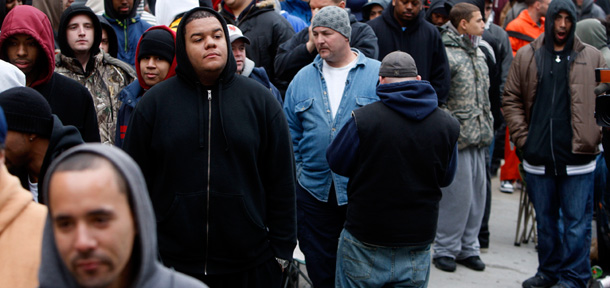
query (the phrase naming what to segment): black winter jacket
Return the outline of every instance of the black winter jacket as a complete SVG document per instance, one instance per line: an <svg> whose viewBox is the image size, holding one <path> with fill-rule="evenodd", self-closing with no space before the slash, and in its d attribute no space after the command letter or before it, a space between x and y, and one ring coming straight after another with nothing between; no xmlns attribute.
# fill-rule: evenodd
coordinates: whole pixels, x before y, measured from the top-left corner
<svg viewBox="0 0 610 288"><path fill-rule="evenodd" d="M275 61L275 70L277 75L283 80L290 82L300 69L313 62L318 53L315 48L310 54L307 50L306 45L309 39L309 33L308 29L304 29L293 36L290 40L280 45ZM378 59L379 49L377 43L377 37L371 27L365 23L358 22L355 16L350 14L351 35L350 46L357 49L363 53L367 58Z"/></svg>
<svg viewBox="0 0 610 288"><path fill-rule="evenodd" d="M394 51L399 50L409 53L415 60L418 72L422 79L429 81L434 88L438 97L439 102L439 106L445 103L447 99L450 85L450 72L445 47L442 42L440 34L435 26L425 20L424 11L420 12L417 19L413 21L412 25L408 27L403 31L401 26L394 17L394 7L390 5L383 12L381 16L367 22L373 29L378 39L379 55L378 59L381 61L386 55Z"/></svg>
<svg viewBox="0 0 610 288"><path fill-rule="evenodd" d="M152 87L139 102L132 115L127 131L123 148L140 166L146 180L158 224L159 251L164 264L186 274L212 275L232 273L249 269L275 257L290 260L296 244L296 222L295 177L291 140L286 119L281 107L268 90L254 80L235 74L236 64L230 48L227 52L227 64L213 86L202 86L186 54L184 30L185 20L178 27L176 45L177 75ZM231 47L226 24L220 15L208 8L194 8L182 18L186 20L193 11L204 10L214 14L223 26L227 47Z"/></svg>
<svg viewBox="0 0 610 288"><path fill-rule="evenodd" d="M282 16L274 11L274 1L262 1L252 5L242 12L237 22L235 16L224 6L220 13L224 17L228 24L232 24L240 28L244 35L250 39L251 44L246 46L246 54L248 58L254 61L256 67L264 67L270 78L273 84L278 85L284 89L287 87L288 83L283 83L277 78L274 66L274 61L279 46L293 37L294 30L289 22Z"/></svg>

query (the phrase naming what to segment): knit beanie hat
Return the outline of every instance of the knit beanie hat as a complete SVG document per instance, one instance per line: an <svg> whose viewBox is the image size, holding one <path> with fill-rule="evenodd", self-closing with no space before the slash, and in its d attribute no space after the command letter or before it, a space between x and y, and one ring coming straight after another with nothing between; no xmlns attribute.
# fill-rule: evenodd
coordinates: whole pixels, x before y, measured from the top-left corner
<svg viewBox="0 0 610 288"><path fill-rule="evenodd" d="M416 65L414 59L407 53L400 51L394 51L383 58L380 68L379 72L379 76L386 77L402 78L411 77L416 77L418 74Z"/></svg>
<svg viewBox="0 0 610 288"><path fill-rule="evenodd" d="M46 138L51 136L53 125L53 118L50 106L46 99L37 91L28 87L15 87L0 93L0 105L4 110L8 130L26 133L33 133Z"/></svg>
<svg viewBox="0 0 610 288"><path fill-rule="evenodd" d="M137 56L138 61L144 56L148 56L153 55L158 56L172 64L175 54L175 44L174 39L170 32L163 29L155 29L145 32L142 36L139 46L139 52Z"/></svg>
<svg viewBox="0 0 610 288"><path fill-rule="evenodd" d="M342 8L335 6L326 6L317 12L312 21L312 29L318 27L326 27L336 31L341 34L346 38L351 39L351 27L348 13Z"/></svg>

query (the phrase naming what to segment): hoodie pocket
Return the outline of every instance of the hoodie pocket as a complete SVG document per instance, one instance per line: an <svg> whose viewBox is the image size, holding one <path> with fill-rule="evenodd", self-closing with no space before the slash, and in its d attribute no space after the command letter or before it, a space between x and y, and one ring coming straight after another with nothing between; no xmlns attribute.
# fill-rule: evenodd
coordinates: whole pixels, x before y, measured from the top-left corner
<svg viewBox="0 0 610 288"><path fill-rule="evenodd" d="M209 247L210 259L246 259L256 257L267 248L268 244L267 235L267 230L262 220L255 220L263 218L263 211L254 211L253 205L247 205L243 195L212 192L210 195Z"/></svg>
<svg viewBox="0 0 610 288"><path fill-rule="evenodd" d="M206 203L204 190L190 193L176 193L173 201L167 212L159 220L157 229L158 231L159 249L163 257L168 256L175 259L180 259L185 261L198 260L203 260L205 257L205 215Z"/></svg>

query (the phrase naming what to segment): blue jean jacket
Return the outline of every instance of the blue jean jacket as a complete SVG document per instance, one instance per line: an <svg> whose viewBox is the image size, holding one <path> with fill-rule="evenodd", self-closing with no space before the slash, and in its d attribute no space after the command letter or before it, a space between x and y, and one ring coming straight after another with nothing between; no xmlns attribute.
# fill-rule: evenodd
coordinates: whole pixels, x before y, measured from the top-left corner
<svg viewBox="0 0 610 288"><path fill-rule="evenodd" d="M376 91L380 62L366 57L356 49L351 49L358 54L357 63L349 72L341 101L333 120L329 101L327 86L322 73L323 61L318 54L313 62L300 70L290 84L287 91L283 108L287 118L292 139L297 171L297 178L300 185L319 201L328 202L330 185L334 182L338 205L347 204L347 186L348 178L331 172L325 156L326 150L339 131L350 118L353 110L379 100Z"/></svg>

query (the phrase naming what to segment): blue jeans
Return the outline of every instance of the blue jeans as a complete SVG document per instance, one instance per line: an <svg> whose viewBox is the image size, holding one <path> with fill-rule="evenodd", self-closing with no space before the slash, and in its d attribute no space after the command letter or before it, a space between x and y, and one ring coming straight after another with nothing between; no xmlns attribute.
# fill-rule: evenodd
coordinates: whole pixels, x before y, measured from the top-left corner
<svg viewBox="0 0 610 288"><path fill-rule="evenodd" d="M429 279L430 267L430 245L419 246L389 247L372 245L361 242L344 229L341 233L338 245L335 287L427 287Z"/></svg>
<svg viewBox="0 0 610 288"><path fill-rule="evenodd" d="M587 282L591 275L589 259L591 239L591 227L593 204L593 193L594 177L593 173L571 176L545 176L526 173L527 190L535 209L538 234L538 258L539 262L538 273L548 279L557 280L569 287L586 287ZM559 221L562 221L563 229L559 229Z"/></svg>

